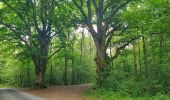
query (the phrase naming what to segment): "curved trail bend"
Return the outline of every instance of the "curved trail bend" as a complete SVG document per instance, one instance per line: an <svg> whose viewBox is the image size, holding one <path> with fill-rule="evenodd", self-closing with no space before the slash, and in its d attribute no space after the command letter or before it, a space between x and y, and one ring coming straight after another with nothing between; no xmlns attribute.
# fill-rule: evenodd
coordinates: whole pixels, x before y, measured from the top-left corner
<svg viewBox="0 0 170 100"><path fill-rule="evenodd" d="M32 95L35 95L40 97L44 99L45 100L86 100L86 99L83 95L84 92L92 86L90 85L73 85L71 86L54 86L44 89L31 89L23 90L26 92Z"/></svg>
<svg viewBox="0 0 170 100"><path fill-rule="evenodd" d="M54 86L44 89L0 89L0 100L86 100L86 99L83 95L83 93L92 85L74 85L70 86Z"/></svg>

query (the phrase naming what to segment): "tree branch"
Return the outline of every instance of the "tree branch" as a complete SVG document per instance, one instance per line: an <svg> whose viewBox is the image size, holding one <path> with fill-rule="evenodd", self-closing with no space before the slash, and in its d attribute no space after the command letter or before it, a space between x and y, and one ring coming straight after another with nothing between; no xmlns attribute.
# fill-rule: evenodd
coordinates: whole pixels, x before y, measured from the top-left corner
<svg viewBox="0 0 170 100"><path fill-rule="evenodd" d="M42 32L39 27L38 25L36 12L35 10L36 8L32 1L31 0L32 8L33 12L32 10L33 14L33 19L35 27L38 33L41 33Z"/></svg>
<svg viewBox="0 0 170 100"><path fill-rule="evenodd" d="M55 8L55 0L52 0L50 6L50 14L49 21L46 31L46 33L50 31L51 29L51 27L53 20L52 21L53 17ZM51 35L50 33L49 35Z"/></svg>
<svg viewBox="0 0 170 100"><path fill-rule="evenodd" d="M131 42L135 41L136 39L139 39L141 36L138 36L130 39L130 40L123 44L121 43L121 46L120 43L119 44L117 44L119 47L116 49L116 52L115 55L113 57L111 57L111 61L113 61L114 59L117 58L121 50L124 49L125 47L128 46ZM116 45L116 44L115 45Z"/></svg>
<svg viewBox="0 0 170 100"><path fill-rule="evenodd" d="M109 31L107 35L106 34L106 39L108 37L107 41L106 42L106 47L108 47L109 43L114 35L115 35L114 32L115 31L119 28L120 28L122 24L117 25L116 27Z"/></svg>
<svg viewBox="0 0 170 100"><path fill-rule="evenodd" d="M26 27L27 28L28 28L28 24L22 15L14 8L9 4L8 4L6 0L2 0L9 8L15 12L24 23Z"/></svg>
<svg viewBox="0 0 170 100"><path fill-rule="evenodd" d="M113 16L121 9L131 2L133 0L127 0L127 1L121 4L116 4L114 8L113 6L111 13L106 20L106 26L110 24L108 23L111 23Z"/></svg>
<svg viewBox="0 0 170 100"><path fill-rule="evenodd" d="M61 46L54 52L48 57L48 61L50 59L58 52L65 46L63 45Z"/></svg>
<svg viewBox="0 0 170 100"><path fill-rule="evenodd" d="M82 5L83 4L79 5L76 1L77 0L73 0L73 2L80 11L82 14L85 20L87 20L87 16L84 11Z"/></svg>
<svg viewBox="0 0 170 100"><path fill-rule="evenodd" d="M9 29L16 34L16 35L20 40L26 44L29 49L30 49L30 47L26 40L23 39L17 30L14 29L13 26L9 25L11 24L4 23L4 22L0 20L0 23L4 26Z"/></svg>

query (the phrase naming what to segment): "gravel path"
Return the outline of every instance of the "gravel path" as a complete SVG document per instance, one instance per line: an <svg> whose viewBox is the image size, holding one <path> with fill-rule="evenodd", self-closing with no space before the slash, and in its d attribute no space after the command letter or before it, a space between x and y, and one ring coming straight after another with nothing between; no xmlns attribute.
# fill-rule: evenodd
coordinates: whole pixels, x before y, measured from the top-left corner
<svg viewBox="0 0 170 100"><path fill-rule="evenodd" d="M33 95L34 95L44 98L46 100L86 100L86 99L83 95L83 93L92 85L74 85L70 86L56 86L50 87L46 89L32 89L24 90L24 91Z"/></svg>
<svg viewBox="0 0 170 100"><path fill-rule="evenodd" d="M55 86L44 89L0 89L0 100L86 100L86 99L83 95L83 93L92 85L74 85L70 86Z"/></svg>
<svg viewBox="0 0 170 100"><path fill-rule="evenodd" d="M16 89L0 89L0 100L45 100L41 98L33 95L31 95L27 93L20 91Z"/></svg>

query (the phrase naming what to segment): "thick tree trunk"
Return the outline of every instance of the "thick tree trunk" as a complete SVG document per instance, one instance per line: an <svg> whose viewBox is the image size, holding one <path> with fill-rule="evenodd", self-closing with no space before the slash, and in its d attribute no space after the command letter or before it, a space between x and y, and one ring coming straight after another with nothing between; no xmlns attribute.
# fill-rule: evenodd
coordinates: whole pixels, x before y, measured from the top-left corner
<svg viewBox="0 0 170 100"><path fill-rule="evenodd" d="M106 64L105 55L106 51L104 46L101 46L99 49L97 46L97 56L96 60L97 68L96 73L97 71L97 84L100 85L101 85L104 79L104 73L103 73L106 66Z"/></svg>
<svg viewBox="0 0 170 100"><path fill-rule="evenodd" d="M46 86L45 87L44 77L47 66L47 59L45 62L44 59L36 59L39 61L35 61L38 63L34 63L36 67L35 71L36 75L36 79L35 84L36 88L45 88Z"/></svg>
<svg viewBox="0 0 170 100"><path fill-rule="evenodd" d="M36 88L45 88L46 86L45 87L44 76L46 71L48 59L48 58L49 43L48 42L42 39L40 40L41 42L40 48L38 48L36 52L32 55L32 57L35 67L36 79L35 84Z"/></svg>
<svg viewBox="0 0 170 100"><path fill-rule="evenodd" d="M36 73L36 80L35 84L36 88L44 88L45 87L44 78L45 72L40 70L37 70Z"/></svg>

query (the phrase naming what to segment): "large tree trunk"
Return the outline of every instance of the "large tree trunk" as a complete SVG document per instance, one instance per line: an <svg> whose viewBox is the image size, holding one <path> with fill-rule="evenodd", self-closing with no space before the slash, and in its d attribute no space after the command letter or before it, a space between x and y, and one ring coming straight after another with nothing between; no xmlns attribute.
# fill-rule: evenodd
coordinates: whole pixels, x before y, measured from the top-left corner
<svg viewBox="0 0 170 100"><path fill-rule="evenodd" d="M36 63L35 61L34 63L36 67L35 69L36 77L35 84L36 88L45 88L45 84L44 79L45 72L47 67L47 59L45 60L44 58L43 60L43 56L42 59L36 59Z"/></svg>
<svg viewBox="0 0 170 100"><path fill-rule="evenodd" d="M45 71L39 70L37 68L36 73L36 79L35 84L36 88L44 88L45 86L44 79ZM41 67L42 67L42 66L41 65Z"/></svg>
<svg viewBox="0 0 170 100"><path fill-rule="evenodd" d="M48 42L42 39L40 40L41 42L40 48L37 49L32 56L32 57L35 67L36 80L35 83L36 88L45 88L46 86L45 87L44 76L46 71L48 59L48 58L49 43Z"/></svg>
<svg viewBox="0 0 170 100"><path fill-rule="evenodd" d="M103 73L106 66L105 53L106 53L105 46L99 46L101 47L97 47L97 54L96 52L97 56L96 61L97 67L97 71L96 69L97 75L97 84L100 85L101 85L104 79L104 73Z"/></svg>

